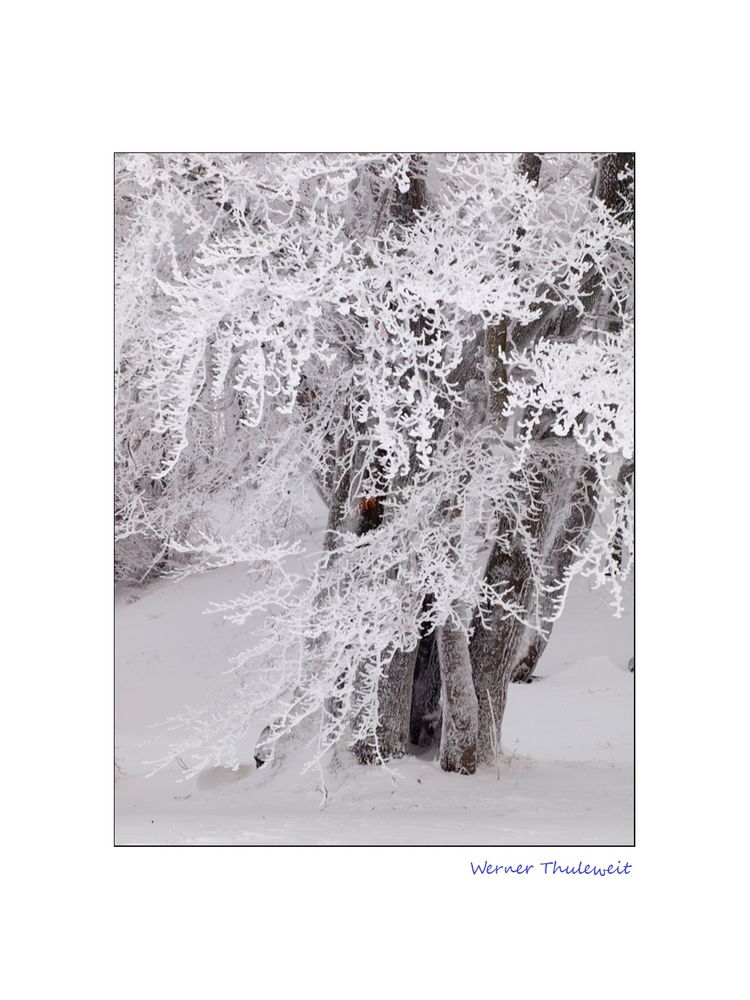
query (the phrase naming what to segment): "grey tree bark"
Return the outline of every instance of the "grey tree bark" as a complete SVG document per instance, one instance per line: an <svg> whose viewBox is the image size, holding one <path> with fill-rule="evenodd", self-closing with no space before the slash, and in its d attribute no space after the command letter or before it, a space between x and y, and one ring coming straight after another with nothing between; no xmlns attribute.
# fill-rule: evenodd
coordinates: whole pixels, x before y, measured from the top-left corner
<svg viewBox="0 0 750 1000"><path fill-rule="evenodd" d="M447 623L438 629L437 640L440 660L443 696L443 707L440 758L442 770L464 774L474 774L477 764L478 704L472 677L472 668L468 642L464 631L459 627Z"/></svg>
<svg viewBox="0 0 750 1000"><path fill-rule="evenodd" d="M477 764L492 764L501 750L501 727L506 704L508 687L526 631L525 621L531 612L534 595L534 583L527 545L536 545L547 529L545 497L549 484L541 474L535 482L528 505L540 510L540 516L526 523L527 541L505 517L498 526L498 539L492 547L485 571L485 580L488 585L502 591L506 602L514 604L520 617L511 616L499 605L481 609L474 615L469 648L474 686L478 703Z"/></svg>
<svg viewBox="0 0 750 1000"><path fill-rule="evenodd" d="M441 689L440 662L436 629L429 630L424 626L417 652L412 691L410 717L410 742L417 747L425 747L435 742L440 729L440 715Z"/></svg>
<svg viewBox="0 0 750 1000"><path fill-rule="evenodd" d="M549 620L556 610L556 605L560 595L552 589L565 579L575 557L575 551L583 546L591 526L596 508L596 477L594 468L583 461L583 469L571 469L572 487L570 499L564 499L563 517L552 528L547 545L545 587L536 600L535 615L543 631L527 628L518 651L511 678L513 682L523 683L530 681L547 646L551 635L552 624Z"/></svg>
<svg viewBox="0 0 750 1000"><path fill-rule="evenodd" d="M470 648L473 676L479 707L478 763L490 763L499 749L508 685L512 677L522 680L530 678L549 639L551 624L542 635L496 607L489 613L489 628L484 627L479 614L475 615ZM543 513L528 527L529 537L546 556L549 564L543 578L548 583L561 580L572 559L572 545L582 545L591 526L596 502L593 468L585 466L572 477L573 489L567 499L559 491L566 488L564 477L556 484L549 482L531 500ZM493 586L507 580L507 595L529 616L535 609L542 619L549 616L549 595L537 597L531 575L531 565L521 539L516 535L507 542L495 542L487 564L485 578ZM588 305L585 318L571 308L546 308L535 322L525 327L512 325L493 335L504 346L509 340L519 349L527 348L541 337L568 339L576 335L584 319L590 317L602 292L600 274L591 266L583 281L583 296ZM608 154L601 159L592 191L612 212L633 212L633 193L624 182L625 170L634 164L633 154ZM539 171L528 153L519 160L519 170L533 162L537 171L531 182L538 180ZM498 534L500 539L510 531L510 524L500 524ZM491 397L497 415L505 400ZM547 432L542 424L538 437L543 440Z"/></svg>

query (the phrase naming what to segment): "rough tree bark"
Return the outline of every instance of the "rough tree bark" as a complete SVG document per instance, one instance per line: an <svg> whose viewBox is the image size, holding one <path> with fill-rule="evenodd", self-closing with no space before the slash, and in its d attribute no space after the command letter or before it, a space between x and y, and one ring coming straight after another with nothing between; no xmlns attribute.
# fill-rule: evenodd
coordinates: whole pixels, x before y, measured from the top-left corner
<svg viewBox="0 0 750 1000"><path fill-rule="evenodd" d="M490 763L500 748L502 721L511 677L530 678L549 637L549 626L545 637L536 632L529 641L529 630L518 619L505 617L500 608L493 608L489 628L483 628L479 614L475 616L470 647L473 675L479 706L478 763ZM586 466L574 478L572 496L563 506L562 518L554 516L554 508L560 509L560 496L550 504L550 497L555 495L556 487L549 482L534 500L544 513L529 526L530 536L548 556L547 580L560 579L571 560L570 544L582 545L589 530L595 509L594 471ZM485 572L487 582L493 585L508 581L507 595L528 613L532 611L535 596L530 564L521 540L515 536L509 543L495 542ZM576 335L584 318L573 308L559 309L543 309L540 319L526 327L511 327L501 331L502 346L510 339L518 349L527 348L542 336L569 339ZM633 154L609 154L601 159L592 193L603 201L610 211L632 212L632 190L626 190L623 171L634 164ZM602 290L600 274L592 266L584 279L582 292L592 314ZM508 524L500 525L499 538L508 532ZM525 153L518 165L521 170L529 161ZM545 600L543 596L538 610L545 616ZM495 400L495 413L505 401Z"/></svg>
<svg viewBox="0 0 750 1000"><path fill-rule="evenodd" d="M510 616L498 605L477 611L472 622L472 633L469 647L474 685L478 703L478 737L477 760L479 764L493 763L501 751L501 727L506 704L508 687L526 631L525 621L532 611L535 589L531 564L524 539L504 517L498 527L498 539L493 545L485 571L485 580L487 584L502 591L506 602L516 606L520 617ZM545 535L551 510L547 501L552 484L547 476L541 474L535 479L528 506L540 511L539 516L529 519L525 525L528 543L538 548L540 539ZM489 622L484 626L483 618Z"/></svg>
<svg viewBox="0 0 750 1000"><path fill-rule="evenodd" d="M544 579L545 588L549 588L565 578L575 557L575 550L583 546L591 526L596 508L596 477L594 468L589 464L583 463L583 469L571 469L573 490L570 500L565 500L564 515L551 530L545 560L547 568ZM548 620L555 610L557 594L546 589L537 597L535 615L545 631L527 628L517 655L511 678L512 682L529 682L549 641L552 625Z"/></svg>
<svg viewBox="0 0 750 1000"><path fill-rule="evenodd" d="M595 511L596 495L595 469L583 462L582 472L576 474L577 483L568 508L568 515L549 543L548 574L547 585L563 579L574 557L574 548L582 547L590 529ZM634 166L634 156L630 152L606 155L601 161L594 188L594 195L601 199L610 211L622 213L623 218L631 218L634 210L634 191L623 182L622 172ZM551 628L544 634L528 630L525 641L520 650L512 678L513 682L529 682L550 637ZM561 321L560 332L564 337L579 326L580 320L571 311ZM625 483L632 483L633 461L624 462L618 477L618 486L623 490ZM539 605L539 617L548 617L553 608L554 595L542 595ZM614 558L619 567L621 560L622 539L619 532L614 543ZM587 284L593 301L599 290L598 281L594 275Z"/></svg>
<svg viewBox="0 0 750 1000"><path fill-rule="evenodd" d="M441 768L446 771L464 774L474 774L477 763L477 743L478 713L477 698L472 678L472 668L468 642L464 630L452 624L447 623L438 629L437 639L441 668L443 708L440 756Z"/></svg>
<svg viewBox="0 0 750 1000"><path fill-rule="evenodd" d="M632 459L624 462L620 469L617 479L618 488L622 494L627 485L632 488L634 475L634 463ZM622 565L622 555L623 541L622 530L618 528L613 544L613 559L619 570Z"/></svg>
<svg viewBox="0 0 750 1000"><path fill-rule="evenodd" d="M473 618L469 650L478 708L477 763L490 763L500 750L500 730L507 694L507 688L515 663L515 651L524 633L524 626L513 618L506 619L497 607L483 613L489 616L489 627L485 629L482 616L478 611ZM485 581L493 587L507 581L509 599L525 608L531 595L530 564L519 538L513 537L508 541L512 526L504 520L498 526L499 539L493 546L485 571ZM507 421L504 413L507 373L500 355L507 350L509 327L508 320L502 320L499 324L488 329L485 337L486 373L488 381L488 418L500 435L504 433ZM519 158L518 168L532 186L538 183L542 162L537 154L525 153ZM525 232L519 226L518 237L522 238Z"/></svg>
<svg viewBox="0 0 750 1000"><path fill-rule="evenodd" d="M424 722L434 711L439 676L442 683L443 717L441 740L441 765L447 770L472 774L478 763L491 763L500 749L501 727L511 676L530 676L548 639L536 633L531 641L525 623L495 608L488 610L489 628L484 627L478 614L474 617L470 644L462 630L450 624L421 638L415 650L395 652L378 688L380 716L376 741L360 741L353 750L362 763L404 756L410 735L419 745L431 739ZM543 474L532 501L543 513L527 525L529 538L538 545L546 534L550 579L558 578L569 563L571 544L580 544L590 526L594 508L590 470L584 469L568 509L556 523L552 523L553 506L549 505L550 483ZM544 335L565 339L576 334L582 319L574 310L547 308L537 321L524 328L503 322L487 331L485 342L489 416L502 431L506 373L500 357L509 343L523 349ZM507 582L506 596L528 614L533 609L534 587L528 555L521 539L511 533L510 524L501 524L486 567L486 581L491 585ZM624 168L632 164L632 154L613 154L602 159L593 191L611 210L628 210L619 179ZM425 204L426 190L422 163L413 158L408 192L394 192L390 208L394 221L407 227ZM360 510L359 533L378 529L384 512L380 500ZM533 185L538 182L542 160L537 154L522 154L518 168ZM584 292L591 306L600 292L598 276L592 270L584 280ZM337 514L343 506L333 501L326 540L327 549L335 535ZM421 317L411 323L415 337L430 337ZM339 481L342 494L350 491L351 471ZM414 688L415 667L419 661L419 691ZM547 615L543 601L538 610L542 618Z"/></svg>
<svg viewBox="0 0 750 1000"><path fill-rule="evenodd" d="M413 681L410 718L410 741L414 746L425 747L434 742L440 727L440 705L441 691L440 664L436 632L431 623L425 623L421 630ZM422 608L428 612L434 600L433 595L427 595Z"/></svg>
<svg viewBox="0 0 750 1000"><path fill-rule="evenodd" d="M485 353L486 375L488 386L488 411L491 419L500 430L503 425L502 412L505 404L507 392L504 384L507 380L507 372L501 356L505 353L507 346L509 324L507 318L503 318L498 324L488 327L485 336ZM541 157L534 153L523 153L519 159L518 170L533 187L538 184L542 162ZM525 234L524 227L518 227L517 236L520 242ZM517 269L517 263L511 263L511 270ZM514 246L514 252L520 252L520 246Z"/></svg>

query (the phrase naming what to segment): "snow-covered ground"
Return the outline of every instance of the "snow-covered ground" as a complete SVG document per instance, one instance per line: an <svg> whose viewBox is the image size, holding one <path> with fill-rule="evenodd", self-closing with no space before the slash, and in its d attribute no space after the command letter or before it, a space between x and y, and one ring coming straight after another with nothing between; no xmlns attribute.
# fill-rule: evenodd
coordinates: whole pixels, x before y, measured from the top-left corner
<svg viewBox="0 0 750 1000"><path fill-rule="evenodd" d="M144 589L121 588L116 606L116 755L121 771L116 780L116 840L117 844L627 845L633 842L633 676L626 668L633 651L632 594L628 594L624 617L614 619L603 591L592 592L585 580L576 580L532 684L511 686L503 734L504 754L499 766L468 777L442 773L432 751L400 760L391 770L357 765L344 753L326 778L327 796L324 809L320 775L315 770L303 776L291 760L286 768L255 770L249 744L244 764L236 771L216 767L186 782L177 763L149 778L150 764L169 747L170 735L154 725L209 696L227 669L227 659L247 644L241 630L218 617L201 613L211 601L230 599L243 590L243 568L231 567L176 582L161 580Z"/></svg>

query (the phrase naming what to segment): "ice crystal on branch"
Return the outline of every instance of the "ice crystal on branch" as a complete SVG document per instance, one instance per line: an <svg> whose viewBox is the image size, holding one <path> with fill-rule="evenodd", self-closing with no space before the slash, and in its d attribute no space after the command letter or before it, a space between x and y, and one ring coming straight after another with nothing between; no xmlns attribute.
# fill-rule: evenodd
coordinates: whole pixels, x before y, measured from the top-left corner
<svg viewBox="0 0 750 1000"><path fill-rule="evenodd" d="M188 573L246 561L253 586L234 601L212 608L248 631L248 648L236 662L228 696L198 719L180 753L200 763L231 759L231 746L260 718L268 722L263 751L270 757L293 730L308 732L313 759L342 743L384 758L389 698L410 699L413 659L421 642L437 632L464 672L470 657L461 651L478 627L509 619L536 635L547 635L574 573L585 573L613 588L616 607L632 561L631 479L622 473L632 458L632 223L621 173L604 172L600 156L372 155L164 154L119 157L117 168L117 548L121 575L142 580L156 572Z"/></svg>

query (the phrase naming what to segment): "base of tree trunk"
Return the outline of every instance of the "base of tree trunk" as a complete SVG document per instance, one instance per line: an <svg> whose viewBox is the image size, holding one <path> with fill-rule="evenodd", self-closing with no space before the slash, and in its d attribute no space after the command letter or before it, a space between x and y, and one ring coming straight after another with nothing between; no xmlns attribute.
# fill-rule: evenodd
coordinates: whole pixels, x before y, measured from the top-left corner
<svg viewBox="0 0 750 1000"><path fill-rule="evenodd" d="M447 624L438 629L437 641L441 668L443 696L443 713L440 760L442 770L469 775L475 773L477 763L478 708L476 695L472 679L472 668L467 637L462 630Z"/></svg>
<svg viewBox="0 0 750 1000"><path fill-rule="evenodd" d="M413 746L425 747L434 743L439 739L440 723L440 707L441 687L439 658L435 632L433 631L420 640L414 675L410 717L410 741Z"/></svg>
<svg viewBox="0 0 750 1000"><path fill-rule="evenodd" d="M388 673L381 680L379 687L379 698L380 718L377 729L377 741L373 738L357 741L353 747L354 756L363 764L377 763L403 757L407 751L409 739L411 700L413 679L418 650L416 646L413 650L407 652L399 651L394 654L388 669Z"/></svg>
<svg viewBox="0 0 750 1000"><path fill-rule="evenodd" d="M456 773L466 775L472 775L476 772L477 764L477 748L475 743L465 748L462 752L457 754L453 752L441 752L441 769L447 772Z"/></svg>
<svg viewBox="0 0 750 1000"><path fill-rule="evenodd" d="M364 765L380 764L388 761L402 758L406 753L406 747L399 742L381 741L379 736L377 747L375 741L365 740L356 741L351 750L358 762Z"/></svg>
<svg viewBox="0 0 750 1000"><path fill-rule="evenodd" d="M272 754L271 747L268 741L272 731L270 726L266 726L261 733L254 750L254 758L257 769L263 767L271 758Z"/></svg>
<svg viewBox="0 0 750 1000"><path fill-rule="evenodd" d="M523 656L519 659L514 668L511 679L512 683L530 683L535 670L548 642L548 637L542 636L537 634L536 638L532 640Z"/></svg>

